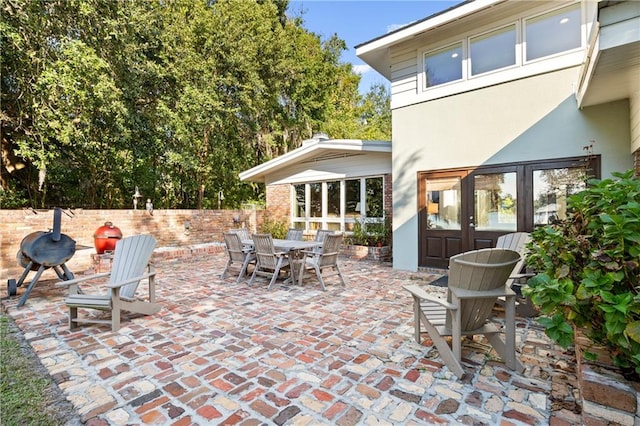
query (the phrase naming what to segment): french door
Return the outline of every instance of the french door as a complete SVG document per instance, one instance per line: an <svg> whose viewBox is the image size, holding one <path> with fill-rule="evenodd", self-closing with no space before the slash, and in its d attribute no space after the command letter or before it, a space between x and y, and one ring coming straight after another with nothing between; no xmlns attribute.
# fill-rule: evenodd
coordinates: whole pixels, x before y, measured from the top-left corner
<svg viewBox="0 0 640 426"><path fill-rule="evenodd" d="M534 226L546 224L566 214L566 200L568 196L584 188L587 175L599 177L599 156L587 157L451 170L423 172L418 174L419 207L419 266L447 268L450 256L469 250L494 247L498 237L507 233L519 231L531 231Z"/></svg>

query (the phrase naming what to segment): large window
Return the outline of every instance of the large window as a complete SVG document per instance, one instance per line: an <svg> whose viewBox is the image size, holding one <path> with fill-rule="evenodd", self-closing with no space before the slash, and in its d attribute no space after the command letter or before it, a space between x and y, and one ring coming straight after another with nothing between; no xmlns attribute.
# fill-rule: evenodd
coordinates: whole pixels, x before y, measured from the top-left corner
<svg viewBox="0 0 640 426"><path fill-rule="evenodd" d="M462 79L462 42L424 55L424 65L426 80L426 86L431 87Z"/></svg>
<svg viewBox="0 0 640 426"><path fill-rule="evenodd" d="M311 230L322 229L327 229L339 231L352 231L354 223L358 220L366 220L370 222L382 222L384 218L384 177L368 177L363 178L302 184L293 185L293 212L292 219L294 227Z"/></svg>
<svg viewBox="0 0 640 426"><path fill-rule="evenodd" d="M556 168L558 169L537 170L533 171L533 188L534 226L550 224L557 220L565 219L567 211L567 201L568 197L586 188L586 178L584 169L580 168Z"/></svg>
<svg viewBox="0 0 640 426"><path fill-rule="evenodd" d="M470 38L471 75L476 75L511 66L516 65L516 32L515 25L512 25L475 37Z"/></svg>
<svg viewBox="0 0 640 426"><path fill-rule="evenodd" d="M529 61L581 47L581 11L578 5L545 14L540 16L526 21L525 25L526 31L526 60Z"/></svg>
<svg viewBox="0 0 640 426"><path fill-rule="evenodd" d="M422 86L424 91L447 83L470 80L471 78L498 70L514 69L514 71L523 70L532 61L575 50L582 46L581 23L581 5L577 3L537 16L523 17L500 27L481 33L469 34L460 41L437 49L421 52L423 65Z"/></svg>

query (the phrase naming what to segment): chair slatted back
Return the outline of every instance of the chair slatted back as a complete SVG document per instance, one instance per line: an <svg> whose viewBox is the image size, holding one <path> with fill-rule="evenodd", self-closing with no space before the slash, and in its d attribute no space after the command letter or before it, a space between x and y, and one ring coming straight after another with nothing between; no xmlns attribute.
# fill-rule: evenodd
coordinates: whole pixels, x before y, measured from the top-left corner
<svg viewBox="0 0 640 426"><path fill-rule="evenodd" d="M299 241L303 239L303 231L302 229L298 229L290 228L288 231L285 239L290 240L297 240Z"/></svg>
<svg viewBox="0 0 640 426"><path fill-rule="evenodd" d="M240 228L236 229L233 229L229 231L235 233L239 236L241 241L251 240L251 236L249 230L246 228Z"/></svg>
<svg viewBox="0 0 640 426"><path fill-rule="evenodd" d="M231 231L227 232L224 232L224 239L228 254L231 260L243 263L246 255L243 251L243 247L239 233Z"/></svg>
<svg viewBox="0 0 640 426"><path fill-rule="evenodd" d="M462 253L451 257L449 264L449 278L448 283L449 287L455 287L468 290L480 291L497 289L505 286L515 265L521 258L520 254L512 250L497 248L490 248ZM481 298L464 300L460 307L462 316L461 325L463 331L474 330L482 326L491 313L497 297L492 298ZM446 322L450 325L450 316Z"/></svg>
<svg viewBox="0 0 640 426"><path fill-rule="evenodd" d="M526 253L526 245L531 241L531 235L526 232L517 232L503 235L498 238L496 242L496 248L502 248L512 250L518 252L521 256L521 260L517 262L512 271L512 276L515 276L523 271L525 267ZM514 280L512 279L509 285L511 285Z"/></svg>
<svg viewBox="0 0 640 426"><path fill-rule="evenodd" d="M253 241L257 260L261 266L266 268L275 269L277 265L278 258L274 246L272 236L269 234L253 234Z"/></svg>
<svg viewBox="0 0 640 426"><path fill-rule="evenodd" d="M110 283L115 283L124 281L131 278L143 275L145 273L156 245L156 239L150 235L136 235L121 239L117 242L115 247L110 279ZM123 286L120 290L120 298L133 299L138 286L139 280L130 284Z"/></svg>
<svg viewBox="0 0 640 426"><path fill-rule="evenodd" d="M337 263L341 245L343 240L343 233L330 233L325 236L324 241L320 255L319 263L318 263L320 267L334 265Z"/></svg>
<svg viewBox="0 0 640 426"><path fill-rule="evenodd" d="M331 234L334 231L323 229L318 229L314 238L314 241L319 242L324 242L325 239L327 235Z"/></svg>

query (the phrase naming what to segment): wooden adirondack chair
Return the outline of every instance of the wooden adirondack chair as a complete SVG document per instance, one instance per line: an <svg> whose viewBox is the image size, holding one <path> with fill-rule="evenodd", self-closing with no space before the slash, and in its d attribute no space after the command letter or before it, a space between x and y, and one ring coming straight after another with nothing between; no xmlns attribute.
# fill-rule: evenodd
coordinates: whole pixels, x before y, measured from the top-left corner
<svg viewBox="0 0 640 426"><path fill-rule="evenodd" d="M272 236L269 234L253 234L253 240L257 262L250 280L249 284L253 283L255 278L258 273L271 275L271 279L267 289L270 289L275 282L279 274L282 269L289 266L289 260L286 252L276 252L273 242Z"/></svg>
<svg viewBox="0 0 640 426"><path fill-rule="evenodd" d="M239 272L235 283L239 283L246 274L249 264L256 262L256 258L255 253L252 247L244 247L241 240L240 234L231 230L230 232L223 232L226 248L229 258L224 270L221 275L221 279L225 279L227 273L234 264L235 263L239 264Z"/></svg>
<svg viewBox="0 0 640 426"><path fill-rule="evenodd" d="M461 363L461 337L470 335L483 334L502 358L508 367L519 372L525 369L515 355L515 294L509 287L507 282L514 267L521 257L516 251L497 248L491 248L462 253L450 258L447 300L436 297L426 292L424 288L416 285L403 286L413 297L415 340L420 343L421 324L425 328L445 363L455 375L461 378L464 372ZM504 340L501 336L501 331L495 325L487 321L498 297L505 297ZM444 337L451 336L451 347Z"/></svg>
<svg viewBox="0 0 640 426"><path fill-rule="evenodd" d="M302 270L300 272L299 283L302 284L304 273L306 269L312 269L314 270L323 290L327 290L326 289L322 273L324 269L330 268L336 271L333 275L338 275L343 286L346 286L346 282L338 266L338 260L341 244L343 240L343 233L330 233L325 236L323 244L319 251L301 251L305 256L303 260ZM329 276L325 274L325 278Z"/></svg>
<svg viewBox="0 0 640 426"><path fill-rule="evenodd" d="M116 243L111 271L94 275L61 282L55 286L69 288L69 294L65 300L65 304L69 307L69 323L70 329L74 329L81 323L94 323L111 324L112 331L119 331L121 319L121 311L128 311L145 315L151 315L160 311L161 307L155 300L155 273L149 263L151 256L156 245L156 239L150 235L139 235L128 237L120 240ZM86 281L109 277L106 287L108 291L104 294L85 294L81 292L78 284ZM111 312L111 319L101 319L85 317L78 317L78 308L94 309ZM139 300L135 295L139 284L142 279L149 279L148 301Z"/></svg>
<svg viewBox="0 0 640 426"><path fill-rule="evenodd" d="M516 314L525 317L531 317L539 315L538 309L533 305L529 299L522 297L521 289L526 283L527 279L532 277L536 274L525 271L526 250L526 246L532 238L528 232L517 232L503 235L498 238L496 242L496 248L503 248L512 250L518 252L521 256L521 260L515 266L506 284L517 293L516 303ZM500 306L504 304L504 298L499 298L497 302Z"/></svg>

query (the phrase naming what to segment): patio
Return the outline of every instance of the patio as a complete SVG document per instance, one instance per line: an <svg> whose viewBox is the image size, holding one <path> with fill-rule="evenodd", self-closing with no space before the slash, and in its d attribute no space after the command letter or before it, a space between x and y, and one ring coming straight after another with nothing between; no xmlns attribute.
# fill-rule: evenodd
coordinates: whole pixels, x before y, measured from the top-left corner
<svg viewBox="0 0 640 426"><path fill-rule="evenodd" d="M341 265L350 285L343 289L334 277L327 282L329 291L321 292L318 282L310 277L304 287L277 284L268 292L266 279L258 279L254 286L218 278L227 259L223 253L206 256L193 256L156 262L158 298L165 308L153 317L124 318L119 334L105 327L84 327L71 333L68 328L66 310L62 304L63 290L54 288L55 280L42 280L35 288L24 307L16 309L18 298L2 299L3 308L13 318L40 359L84 420L94 424L248 424L406 425L421 424L496 424L511 425L581 424L580 415L575 413L578 395L573 355L553 346L533 319L517 318L519 356L527 370L521 375L512 372L488 352L491 348L478 340L465 346L466 375L460 381L442 364L436 351L414 342L410 295L401 286L408 283L429 285L438 275L395 271L388 265L343 259ZM428 286L431 291L442 292L442 287Z"/></svg>

